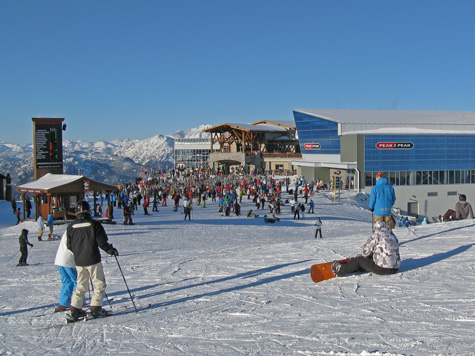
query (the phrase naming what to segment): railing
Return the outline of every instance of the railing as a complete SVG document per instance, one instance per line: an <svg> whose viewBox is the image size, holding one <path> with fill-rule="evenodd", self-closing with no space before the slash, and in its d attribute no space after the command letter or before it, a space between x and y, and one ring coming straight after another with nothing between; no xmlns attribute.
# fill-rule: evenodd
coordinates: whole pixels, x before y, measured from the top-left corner
<svg viewBox="0 0 475 356"><path fill-rule="evenodd" d="M261 153L263 157L267 157L286 158L301 158L303 154L299 153Z"/></svg>

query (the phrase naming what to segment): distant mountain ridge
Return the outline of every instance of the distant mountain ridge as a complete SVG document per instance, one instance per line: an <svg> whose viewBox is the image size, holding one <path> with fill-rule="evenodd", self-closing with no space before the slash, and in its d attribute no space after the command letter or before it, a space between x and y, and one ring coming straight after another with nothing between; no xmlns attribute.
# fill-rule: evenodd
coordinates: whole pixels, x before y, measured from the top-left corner
<svg viewBox="0 0 475 356"><path fill-rule="evenodd" d="M132 182L141 172L141 168L145 166L148 170L151 165L155 171L160 167L165 169L167 164L170 169L174 166L173 154L174 150L174 142L176 138L206 138L211 135L202 131L212 126L206 124L184 131L178 131L171 135L163 135L159 134L150 138L142 140L119 140L91 142L68 140L63 141L63 155L64 173L74 175L81 174L94 180L114 185L120 182ZM14 187L25 183L34 180L33 153L33 144L26 144L18 145L0 142L0 173L4 175L10 174L12 178L12 183Z"/></svg>

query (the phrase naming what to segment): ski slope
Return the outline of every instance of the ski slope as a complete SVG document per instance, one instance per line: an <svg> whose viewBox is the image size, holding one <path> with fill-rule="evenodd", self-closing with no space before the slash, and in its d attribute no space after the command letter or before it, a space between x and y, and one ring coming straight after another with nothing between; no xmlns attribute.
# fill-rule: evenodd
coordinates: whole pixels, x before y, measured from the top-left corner
<svg viewBox="0 0 475 356"><path fill-rule="evenodd" d="M402 264L399 273L389 276L358 274L314 284L308 275L311 264L357 255L371 232L371 216L364 196L346 192L339 203L324 193L314 197L316 214L305 214L305 219L293 220L288 205L284 206L280 222L265 224L261 210L259 218L246 218L247 211L255 208L251 201L243 199L242 216L225 217L209 199L205 208L194 205L191 221L184 221L183 208L175 213L171 205L150 216L144 216L142 208L135 212L134 226L123 226L121 213L115 209L117 225L104 225L110 241L120 252L118 259L138 309L136 314L115 259L102 253L107 283L105 306L118 314L108 318L66 325L64 314L51 312L58 301L61 283L58 269L53 263L59 241L37 241L36 223L32 221L13 226L16 220L8 202L0 201L0 355L115 355L444 355L475 355L475 300L475 253L472 247L475 221L469 220L413 227L418 238L404 227L394 230L399 239ZM34 244L28 259L29 267L16 267L19 255L7 260L19 250L18 238L22 228L28 229L30 242ZM323 221L323 239L315 240L313 223L318 215ZM66 225L57 225L54 232L63 235Z"/></svg>

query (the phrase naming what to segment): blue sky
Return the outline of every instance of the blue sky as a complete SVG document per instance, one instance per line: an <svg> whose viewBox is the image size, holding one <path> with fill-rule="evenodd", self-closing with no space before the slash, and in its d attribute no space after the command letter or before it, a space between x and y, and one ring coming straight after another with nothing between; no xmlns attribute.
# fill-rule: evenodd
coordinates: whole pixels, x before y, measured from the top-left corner
<svg viewBox="0 0 475 356"><path fill-rule="evenodd" d="M475 111L475 20L475 1L402 0L356 1L320 0L308 1L256 0L226 1L220 0L92 1L46 0L2 0L0 4L0 66L2 70L0 90L0 141L12 143L32 143L32 117L64 117L68 127L63 139L92 141L131 138L141 139L207 124L215 125L226 122L250 123L260 120L293 120L292 109L381 109Z"/></svg>

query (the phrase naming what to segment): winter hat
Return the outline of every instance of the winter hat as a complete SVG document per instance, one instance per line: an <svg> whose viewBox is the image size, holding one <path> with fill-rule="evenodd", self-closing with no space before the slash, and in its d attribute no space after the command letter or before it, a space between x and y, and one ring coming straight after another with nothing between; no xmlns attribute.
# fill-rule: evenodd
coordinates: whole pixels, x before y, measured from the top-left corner
<svg viewBox="0 0 475 356"><path fill-rule="evenodd" d="M378 179L382 177L383 177L383 173L382 172L378 172L376 176L377 178Z"/></svg>

